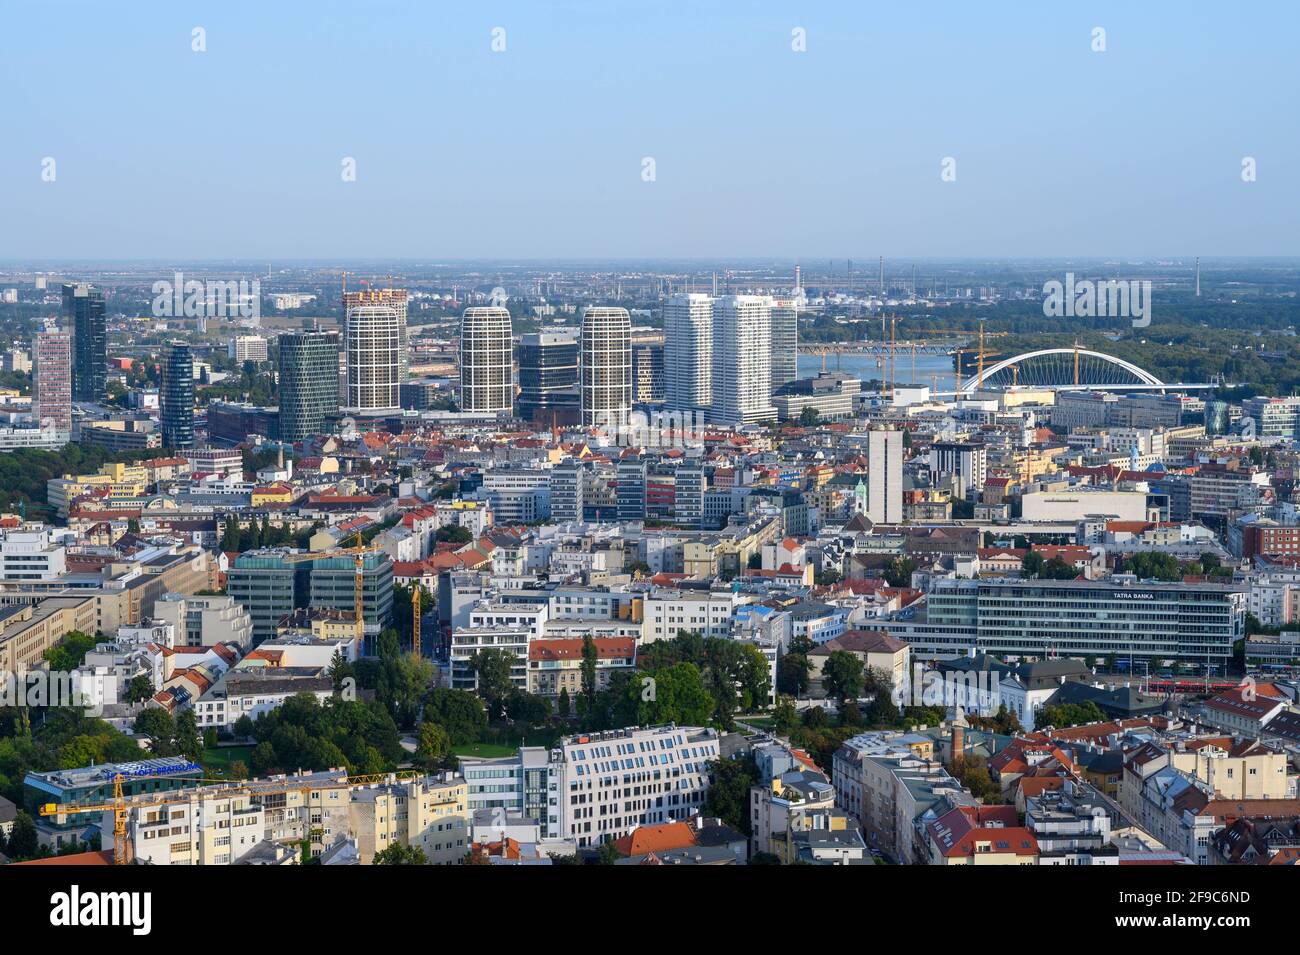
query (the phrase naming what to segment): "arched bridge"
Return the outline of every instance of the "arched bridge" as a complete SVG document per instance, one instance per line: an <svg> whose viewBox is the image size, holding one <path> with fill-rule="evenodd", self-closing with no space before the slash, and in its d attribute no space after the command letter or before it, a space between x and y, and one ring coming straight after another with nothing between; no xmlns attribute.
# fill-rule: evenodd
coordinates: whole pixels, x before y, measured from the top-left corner
<svg viewBox="0 0 1300 955"><path fill-rule="evenodd" d="M1166 387L1165 383L1139 367L1120 358L1091 350L1070 348L1056 348L1034 351L1003 360L986 368L982 375L971 376L962 386L961 393L969 395L982 386L1003 387L1016 385L1065 388L1096 386L1113 386Z"/></svg>

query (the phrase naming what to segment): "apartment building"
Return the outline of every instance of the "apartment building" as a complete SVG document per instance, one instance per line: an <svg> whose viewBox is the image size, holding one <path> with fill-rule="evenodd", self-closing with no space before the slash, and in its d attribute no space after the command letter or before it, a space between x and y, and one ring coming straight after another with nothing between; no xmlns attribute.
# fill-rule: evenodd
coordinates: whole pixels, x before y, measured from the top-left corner
<svg viewBox="0 0 1300 955"><path fill-rule="evenodd" d="M35 602L0 607L0 673L26 671L42 663L45 651L55 645L69 632L75 630L90 634L96 633L96 604L94 598L78 596L45 597Z"/></svg>
<svg viewBox="0 0 1300 955"><path fill-rule="evenodd" d="M527 692L534 694L555 698L564 690L572 700L582 691L582 676L584 640L580 638L532 640L528 648ZM594 637L592 642L596 653L596 685L598 690L606 688L616 673L631 673L635 670L636 640L631 637Z"/></svg>
<svg viewBox="0 0 1300 955"><path fill-rule="evenodd" d="M646 597L643 642L674 638L682 630L698 633L705 637L725 637L731 634L731 621L734 610L741 602L737 595L729 592L659 590Z"/></svg>
<svg viewBox="0 0 1300 955"><path fill-rule="evenodd" d="M420 848L431 865L452 865L462 862L470 847L469 828L468 788L466 779L449 773L440 775L368 785L352 789L349 802L349 821L363 866L372 863L375 855L394 844Z"/></svg>

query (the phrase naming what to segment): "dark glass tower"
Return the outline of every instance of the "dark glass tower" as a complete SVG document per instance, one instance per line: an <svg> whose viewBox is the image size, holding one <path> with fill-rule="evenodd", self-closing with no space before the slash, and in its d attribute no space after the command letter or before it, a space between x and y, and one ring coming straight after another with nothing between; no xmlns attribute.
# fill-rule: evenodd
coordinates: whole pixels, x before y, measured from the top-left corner
<svg viewBox="0 0 1300 955"><path fill-rule="evenodd" d="M64 327L73 331L73 401L98 402L105 399L107 379L107 338L105 304L102 292L85 284L63 284L62 289L62 312Z"/></svg>
<svg viewBox="0 0 1300 955"><path fill-rule="evenodd" d="M516 404L517 416L525 420L536 420L540 414L547 419L551 410L575 411L578 407L578 392L576 388L578 377L579 346L575 330L554 330L521 335L518 353L520 391Z"/></svg>
<svg viewBox="0 0 1300 955"><path fill-rule="evenodd" d="M172 342L165 348L162 360L162 379L160 393L160 411L162 438L165 447L175 450L194 447L194 403L193 358L189 345L183 342Z"/></svg>
<svg viewBox="0 0 1300 955"><path fill-rule="evenodd" d="M282 335L279 340L279 433L281 441L294 442L323 432L325 419L339 410L338 365L340 342L338 334L313 329Z"/></svg>

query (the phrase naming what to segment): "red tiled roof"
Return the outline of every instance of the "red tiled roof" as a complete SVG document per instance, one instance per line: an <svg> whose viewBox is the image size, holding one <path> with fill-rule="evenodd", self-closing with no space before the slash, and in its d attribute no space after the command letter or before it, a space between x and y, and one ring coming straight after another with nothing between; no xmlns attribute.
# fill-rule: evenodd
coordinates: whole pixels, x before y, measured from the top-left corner
<svg viewBox="0 0 1300 955"><path fill-rule="evenodd" d="M581 660L584 642L583 638L561 638L563 639L534 640L529 643L529 659L540 661ZM593 641L599 659L624 658L634 658L636 641L630 637L594 637Z"/></svg>
<svg viewBox="0 0 1300 955"><path fill-rule="evenodd" d="M625 857L686 848L697 845L694 829L685 822L672 822L658 825L639 827L629 835L616 840L615 845L621 855Z"/></svg>

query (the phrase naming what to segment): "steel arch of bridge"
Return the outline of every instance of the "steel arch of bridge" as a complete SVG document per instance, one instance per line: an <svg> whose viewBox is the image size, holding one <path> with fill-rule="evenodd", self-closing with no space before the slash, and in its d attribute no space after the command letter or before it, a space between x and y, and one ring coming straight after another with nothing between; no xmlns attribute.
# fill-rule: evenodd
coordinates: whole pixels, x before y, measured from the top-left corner
<svg viewBox="0 0 1300 955"><path fill-rule="evenodd" d="M961 394L970 394L995 375L1012 366L1037 358L1054 355L1068 355L1072 357L1077 353L1074 348L1053 348L1026 353L1003 360L987 368L982 375L972 376L961 388ZM1133 375L1140 383L1161 388L1165 383L1139 367L1129 362L1111 355L1086 349L1076 351L1080 358L1087 357L1097 358L1114 365Z"/></svg>

